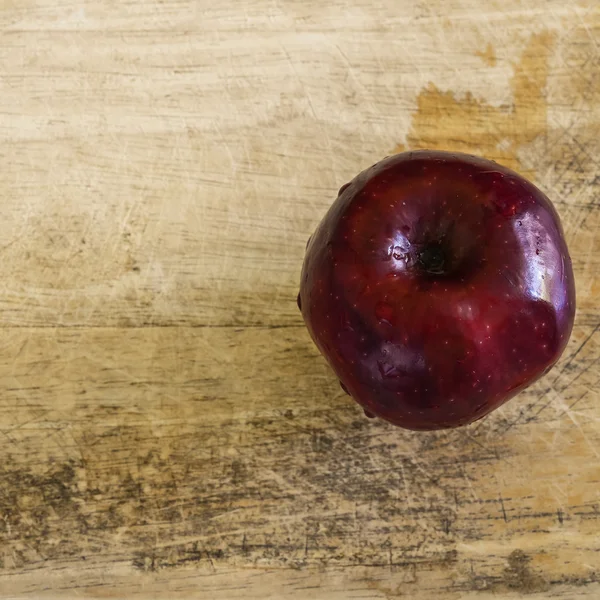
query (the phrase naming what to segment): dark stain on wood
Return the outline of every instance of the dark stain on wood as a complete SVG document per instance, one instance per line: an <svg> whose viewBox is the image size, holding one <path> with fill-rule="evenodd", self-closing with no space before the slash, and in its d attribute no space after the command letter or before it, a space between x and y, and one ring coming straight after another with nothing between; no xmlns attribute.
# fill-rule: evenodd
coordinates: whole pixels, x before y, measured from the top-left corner
<svg viewBox="0 0 600 600"><path fill-rule="evenodd" d="M531 593L545 591L549 588L548 582L539 575L533 571L530 565L532 559L521 550L516 549L508 557L508 565L505 569L503 575L504 583L509 589L519 591L523 593Z"/></svg>
<svg viewBox="0 0 600 600"><path fill-rule="evenodd" d="M546 87L549 68L548 61L554 42L554 35L547 31L532 36L514 70L511 85L514 99L510 105L495 107L470 93L458 99L452 92L443 92L431 83L418 96L417 109L412 118L412 125L407 137L407 145L399 145L395 150L402 151L409 149L436 149L457 151L482 155L530 176L534 174L529 166L522 163L518 154L537 138L547 133L547 114Z"/></svg>

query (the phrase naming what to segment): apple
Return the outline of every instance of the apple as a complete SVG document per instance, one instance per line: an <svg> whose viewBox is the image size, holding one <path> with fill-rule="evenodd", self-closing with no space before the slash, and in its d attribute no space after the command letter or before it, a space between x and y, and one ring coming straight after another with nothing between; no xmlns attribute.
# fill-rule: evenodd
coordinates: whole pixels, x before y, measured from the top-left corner
<svg viewBox="0 0 600 600"><path fill-rule="evenodd" d="M332 367L344 388L365 410L368 416L378 416L396 425L413 430L434 430L465 425L485 416L535 381L555 364L568 342L575 315L575 288L571 262L559 218L549 199L529 181L495 162L468 155L435 151L416 151L387 157L344 185L308 243L302 271L298 304L311 336Z"/></svg>

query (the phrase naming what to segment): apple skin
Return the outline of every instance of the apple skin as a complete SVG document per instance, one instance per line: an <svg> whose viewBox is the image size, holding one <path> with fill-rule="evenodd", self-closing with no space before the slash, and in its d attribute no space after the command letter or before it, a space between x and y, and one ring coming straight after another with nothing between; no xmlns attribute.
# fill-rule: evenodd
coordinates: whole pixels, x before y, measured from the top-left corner
<svg viewBox="0 0 600 600"><path fill-rule="evenodd" d="M367 416L378 416L398 426L414 430L432 430L461 426L482 418L535 381L555 364L568 342L575 316L575 286L571 262L558 215L548 198L535 186L511 170L490 161L468 155L435 151L402 152L379 162L342 187L339 194L308 243L302 271L298 304L311 336L339 378L342 388L364 408Z"/></svg>

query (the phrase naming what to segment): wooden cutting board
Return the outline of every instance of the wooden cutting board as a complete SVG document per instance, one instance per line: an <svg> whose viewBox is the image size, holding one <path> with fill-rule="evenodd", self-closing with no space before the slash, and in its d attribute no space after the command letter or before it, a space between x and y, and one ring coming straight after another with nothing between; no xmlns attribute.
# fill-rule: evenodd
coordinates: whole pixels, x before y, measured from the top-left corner
<svg viewBox="0 0 600 600"><path fill-rule="evenodd" d="M593 0L329 0L136 0L5 0L0 3L0 325L0 596L21 598L396 599L600 598L600 11ZM416 435L367 418L344 394L310 340L294 304L305 242L344 182L377 160L402 148L460 149L493 158L529 176L554 200L568 237L577 279L578 315L570 345L559 365L540 382L482 422L454 431Z"/></svg>

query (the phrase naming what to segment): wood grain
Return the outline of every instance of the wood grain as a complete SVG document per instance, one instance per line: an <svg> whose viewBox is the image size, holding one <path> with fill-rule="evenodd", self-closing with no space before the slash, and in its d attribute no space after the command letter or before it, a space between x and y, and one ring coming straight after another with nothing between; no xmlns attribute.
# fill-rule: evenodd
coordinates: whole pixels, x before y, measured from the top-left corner
<svg viewBox="0 0 600 600"><path fill-rule="evenodd" d="M0 194L0 455L0 597L94 598L471 599L556 598L572 600L600 598L600 168L600 10L596 2L435 0L429 2L262 0L185 1L11 0L0 3ZM423 147L463 150L491 157L527 175L551 197L561 215L577 278L578 314L570 346L558 366L545 378L485 420L461 430L416 435L366 418L345 396L309 338L294 305L304 245L342 183L378 159L399 149Z"/></svg>

